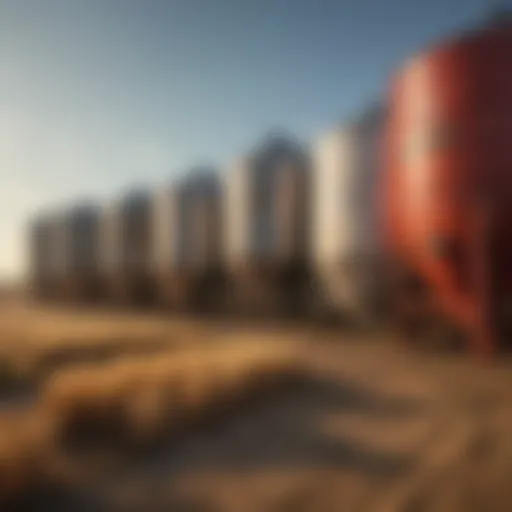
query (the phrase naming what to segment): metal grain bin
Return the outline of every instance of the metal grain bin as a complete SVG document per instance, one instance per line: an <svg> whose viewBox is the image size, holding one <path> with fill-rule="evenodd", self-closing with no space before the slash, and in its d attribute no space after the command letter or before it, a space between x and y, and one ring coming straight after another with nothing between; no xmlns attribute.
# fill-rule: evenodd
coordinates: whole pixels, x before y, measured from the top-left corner
<svg viewBox="0 0 512 512"><path fill-rule="evenodd" d="M154 204L154 233L155 260L161 299L168 305L176 308L193 307L211 307L221 284L222 276L220 254L222 234L220 208L221 191L219 179L212 168L198 168L190 171L186 177L156 194Z"/></svg>
<svg viewBox="0 0 512 512"><path fill-rule="evenodd" d="M126 303L146 303L152 301L154 290L153 280L154 272L154 254L152 228L152 197L149 191L137 189L107 206L102 213L100 232L100 268L107 296L115 302Z"/></svg>
<svg viewBox="0 0 512 512"><path fill-rule="evenodd" d="M31 221L29 229L29 278L31 294L36 298L45 299L51 297L54 284L51 257L52 259L52 220L50 215L39 215Z"/></svg>
<svg viewBox="0 0 512 512"><path fill-rule="evenodd" d="M383 263L382 231L378 208L378 192L380 180L380 151L384 114L383 107L377 106L369 109L355 121L335 129L318 140L314 147L312 189L313 200L312 211L312 258L318 286L317 298L322 306L331 312L344 313L354 318L367 319L377 306L382 284L380 271Z"/></svg>
<svg viewBox="0 0 512 512"><path fill-rule="evenodd" d="M153 227L152 231L155 268L155 273L163 279L174 275L179 272L183 265L184 261L183 241L182 240L184 234L182 206L181 197L179 191L179 185L174 183L155 191L153 198L152 212L153 218Z"/></svg>
<svg viewBox="0 0 512 512"><path fill-rule="evenodd" d="M389 93L389 113L386 130L385 168L381 199L391 255L397 274L392 281L392 310L401 328L411 331L410 325L416 325L414 335L422 335L435 324L447 340L459 338L484 357L510 344L512 281L510 266L512 255L511 221L512 212L512 15L505 10L487 23L439 41L408 60L393 78Z"/></svg>
<svg viewBox="0 0 512 512"><path fill-rule="evenodd" d="M62 297L69 300L97 300L100 294L99 269L100 215L100 209L92 204L82 204L74 207L58 216L55 236L56 262L60 278L59 292Z"/></svg>
<svg viewBox="0 0 512 512"><path fill-rule="evenodd" d="M302 289L307 279L308 219L308 163L306 154L300 145L294 141L282 136L270 136L262 141L249 155L236 161L226 176L224 212L225 226L225 259L230 278L232 304L253 312L282 312L296 307L302 300Z"/></svg>

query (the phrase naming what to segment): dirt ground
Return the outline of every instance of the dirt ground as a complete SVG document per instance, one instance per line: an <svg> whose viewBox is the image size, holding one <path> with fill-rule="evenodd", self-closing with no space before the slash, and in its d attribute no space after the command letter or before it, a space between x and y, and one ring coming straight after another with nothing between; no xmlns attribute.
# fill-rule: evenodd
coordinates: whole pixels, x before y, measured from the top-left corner
<svg viewBox="0 0 512 512"><path fill-rule="evenodd" d="M142 452L114 452L105 447L70 453L67 462L75 484L55 498L36 498L24 504L24 510L131 511L217 511L221 512L336 511L420 512L425 511L512 511L512 364L509 357L485 363L472 360L469 355L426 352L402 346L391 335L382 333L359 334L304 325L234 325L227 322L168 318L155 314L103 313L51 310L17 305L0 311L4 353L14 350L27 357L34 346L48 346L56 336L61 340L57 353L71 339L80 340L80 350L52 361L49 371L86 359L93 365L124 351L121 341L110 352L96 348L111 339L137 338L132 347L159 339L171 343L214 342L228 337L244 344L249 338L277 344L290 339L301 339L308 368L308 379L240 408ZM94 357L83 348L85 332L92 340ZM15 401L2 405L6 412L17 406ZM22 407L31 408L34 402L27 399ZM153 344L151 350L162 350L161 345Z"/></svg>

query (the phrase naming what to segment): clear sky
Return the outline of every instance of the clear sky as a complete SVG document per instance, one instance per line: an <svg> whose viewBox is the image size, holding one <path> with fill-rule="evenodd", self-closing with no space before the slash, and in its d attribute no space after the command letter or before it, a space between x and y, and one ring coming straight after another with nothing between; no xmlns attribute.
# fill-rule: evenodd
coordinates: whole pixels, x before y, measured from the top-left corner
<svg viewBox="0 0 512 512"><path fill-rule="evenodd" d="M490 0L34 0L0 0L0 277L21 275L25 267L25 226L28 216L43 206L64 206L84 196L107 200L125 187L142 182L156 186L198 162L212 161L222 167L270 128L287 128L306 141L333 123L343 120L383 93L391 73L408 56L431 40L478 21L485 13Z"/></svg>

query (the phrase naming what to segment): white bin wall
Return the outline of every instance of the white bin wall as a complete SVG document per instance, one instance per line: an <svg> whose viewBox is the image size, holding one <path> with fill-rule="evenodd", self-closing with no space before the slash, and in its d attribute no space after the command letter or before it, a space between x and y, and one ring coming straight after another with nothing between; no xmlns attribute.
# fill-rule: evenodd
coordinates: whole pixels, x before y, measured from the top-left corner
<svg viewBox="0 0 512 512"><path fill-rule="evenodd" d="M197 274L208 268L211 268L219 263L219 250L221 234L219 207L219 190L213 186L211 177L207 175L202 182L200 177L194 183L184 182L157 195L155 199L154 233L155 261L159 274L164 275L183 271Z"/></svg>
<svg viewBox="0 0 512 512"><path fill-rule="evenodd" d="M126 273L130 274L149 273L154 267L153 261L154 251L152 245L151 205L149 197L141 201L135 201L127 200L114 203L105 210L101 220L101 238L100 259L102 272L108 276L114 276Z"/></svg>
<svg viewBox="0 0 512 512"><path fill-rule="evenodd" d="M171 186L155 194L153 205L153 220L154 224L153 235L154 261L157 274L164 275L172 273L181 267L184 261L183 247L184 223L182 209L181 198L177 187Z"/></svg>
<svg viewBox="0 0 512 512"><path fill-rule="evenodd" d="M305 166L300 169L293 163L283 162L267 169L256 169L250 159L242 159L234 164L227 174L225 182L224 219L225 231L225 256L228 266L233 269L246 268L261 264L271 266L284 265L296 258L301 258L305 256L306 245L305 240L307 235L304 222L305 197Z"/></svg>
<svg viewBox="0 0 512 512"><path fill-rule="evenodd" d="M121 265L121 231L120 216L118 212L119 204L110 204L103 210L100 222L100 265L101 273L108 277L115 276L119 270Z"/></svg>
<svg viewBox="0 0 512 512"><path fill-rule="evenodd" d="M313 259L324 297L334 309L357 311L365 307L367 296L373 294L379 286L378 279L379 268L382 262L382 231L378 215L379 163L382 118L378 116L370 122L359 122L334 131L321 138L314 150L313 217Z"/></svg>
<svg viewBox="0 0 512 512"><path fill-rule="evenodd" d="M220 240L222 236L219 209L219 191L213 183L205 182L189 189L184 194L185 242L185 265L192 273L200 273L207 269L215 268L219 262L219 254Z"/></svg>
<svg viewBox="0 0 512 512"><path fill-rule="evenodd" d="M65 213L59 213L52 217L50 233L51 244L50 267L50 271L52 278L56 282L65 278L69 272L69 262L70 258L68 237L67 232L67 218Z"/></svg>
<svg viewBox="0 0 512 512"><path fill-rule="evenodd" d="M224 248L224 255L227 266L231 268L235 268L241 265L249 258L251 251L251 239L249 225L250 207L248 203L249 199L250 181L249 183L250 171L250 161L247 159L239 159L233 163L224 177L224 187L223 216L225 229Z"/></svg>

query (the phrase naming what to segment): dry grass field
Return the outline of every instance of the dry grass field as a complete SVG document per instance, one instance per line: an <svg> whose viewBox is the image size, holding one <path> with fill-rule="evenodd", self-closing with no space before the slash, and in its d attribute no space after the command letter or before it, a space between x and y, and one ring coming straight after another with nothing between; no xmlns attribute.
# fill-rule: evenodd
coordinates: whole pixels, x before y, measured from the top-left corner
<svg viewBox="0 0 512 512"><path fill-rule="evenodd" d="M375 511L380 512L461 511L512 511L512 363L507 359L484 364L466 356L405 350L387 334L362 335L310 326L246 326L219 321L197 321L146 314L62 310L6 303L0 311L1 405L0 416L0 510L13 511L248 511Z"/></svg>

